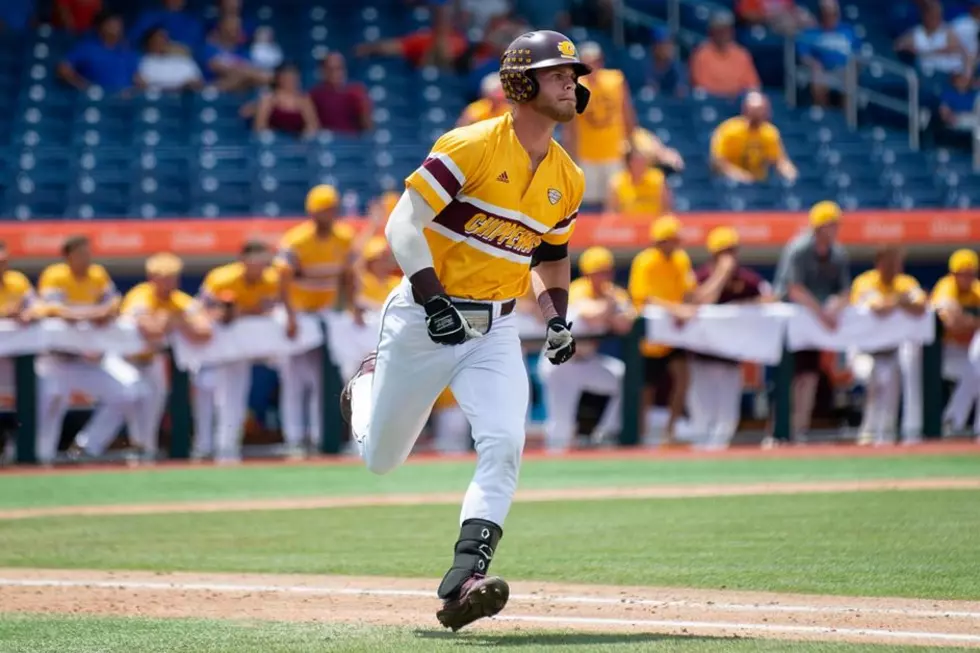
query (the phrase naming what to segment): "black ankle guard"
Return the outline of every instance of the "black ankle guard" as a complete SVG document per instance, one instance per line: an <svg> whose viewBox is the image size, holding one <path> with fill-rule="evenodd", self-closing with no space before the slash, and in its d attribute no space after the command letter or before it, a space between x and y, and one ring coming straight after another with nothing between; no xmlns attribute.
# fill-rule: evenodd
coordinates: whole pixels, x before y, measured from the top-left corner
<svg viewBox="0 0 980 653"><path fill-rule="evenodd" d="M496 548L502 536L502 529L492 522L480 519L468 519L461 525L459 538L455 546L455 553L452 567L444 577L438 589L438 597L445 600L455 598L465 581L475 574L485 575L488 571Z"/></svg>

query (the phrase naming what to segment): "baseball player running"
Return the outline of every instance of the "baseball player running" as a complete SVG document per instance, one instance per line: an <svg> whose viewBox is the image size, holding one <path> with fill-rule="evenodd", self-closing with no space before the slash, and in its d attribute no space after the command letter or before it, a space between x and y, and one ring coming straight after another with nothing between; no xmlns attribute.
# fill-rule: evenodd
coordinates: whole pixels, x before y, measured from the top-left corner
<svg viewBox="0 0 980 653"><path fill-rule="evenodd" d="M389 295L383 310L377 351L366 359L344 390L340 402L368 468L379 475L391 471L407 458L437 397L448 384L470 424L477 454L477 470L464 498L453 562L437 590L444 603L436 615L442 625L455 631L480 618L497 614L507 603L510 588L502 578L486 577L515 491L525 435L528 383L514 312L516 301L532 285L547 325L544 355L556 365L568 361L576 350L566 317L570 271L567 246L584 190L584 174L552 137L557 123L566 123L585 110L590 94L577 80L590 71L579 59L575 45L566 37L553 31L537 31L518 36L501 57L501 77L507 98L516 105L513 113L453 130L439 139L421 166L406 179L406 188L389 219L385 233L406 279Z"/></svg>

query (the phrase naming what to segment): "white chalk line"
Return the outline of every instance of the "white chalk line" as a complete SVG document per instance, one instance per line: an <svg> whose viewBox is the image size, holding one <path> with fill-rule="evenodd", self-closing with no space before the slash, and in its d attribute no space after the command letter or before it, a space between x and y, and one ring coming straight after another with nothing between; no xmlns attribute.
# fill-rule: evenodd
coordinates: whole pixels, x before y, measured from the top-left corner
<svg viewBox="0 0 980 653"><path fill-rule="evenodd" d="M794 634L813 634L864 637L877 637L907 640L939 640L952 642L973 643L980 642L980 635L942 633L837 627L805 626L688 621L574 617L561 617L510 615L497 615L494 620L565 625L630 626L656 628L672 628L709 629Z"/></svg>
<svg viewBox="0 0 980 653"><path fill-rule="evenodd" d="M330 596L373 596L390 598L405 597L434 599L434 592L415 590L317 587L318 586L219 583L130 581L97 581L50 579L16 579L0 578L0 587L41 587L149 590L276 593ZM856 615L861 614L889 615L911 617L980 619L980 612L844 606L804 606L681 601L663 601L644 599L542 595L514 593L509 596L511 601L559 604L610 605L632 605L662 608L675 607L722 611L802 613ZM630 623L641 623L634 620L621 620Z"/></svg>

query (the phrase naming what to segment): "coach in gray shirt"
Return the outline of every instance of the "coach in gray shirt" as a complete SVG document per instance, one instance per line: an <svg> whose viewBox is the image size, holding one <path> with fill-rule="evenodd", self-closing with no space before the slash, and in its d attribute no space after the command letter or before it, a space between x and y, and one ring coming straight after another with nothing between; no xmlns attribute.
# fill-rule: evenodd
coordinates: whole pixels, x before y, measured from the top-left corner
<svg viewBox="0 0 980 653"><path fill-rule="evenodd" d="M848 305L851 281L847 251L837 241L842 209L834 202L824 201L813 206L809 214L810 229L787 244L781 255L776 273L775 292L781 300L798 304L812 311L829 330L836 330L840 312ZM802 440L809 429L819 380L820 351L802 351L794 354L795 372L792 391L793 413L791 422L793 439Z"/></svg>

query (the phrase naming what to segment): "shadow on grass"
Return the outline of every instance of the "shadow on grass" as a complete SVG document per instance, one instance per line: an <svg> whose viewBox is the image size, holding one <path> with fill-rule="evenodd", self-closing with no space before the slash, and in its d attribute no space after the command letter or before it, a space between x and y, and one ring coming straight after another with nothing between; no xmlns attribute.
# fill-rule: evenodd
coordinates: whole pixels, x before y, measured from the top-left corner
<svg viewBox="0 0 980 653"><path fill-rule="evenodd" d="M634 633L559 633L537 632L515 633L452 633L447 631L425 630L417 629L415 633L416 638L423 639L445 641L452 641L460 648L468 647L474 648L545 646L578 646L622 644L635 645L658 642L666 643L682 640L686 642L698 641L711 642L727 639L714 637Z"/></svg>

